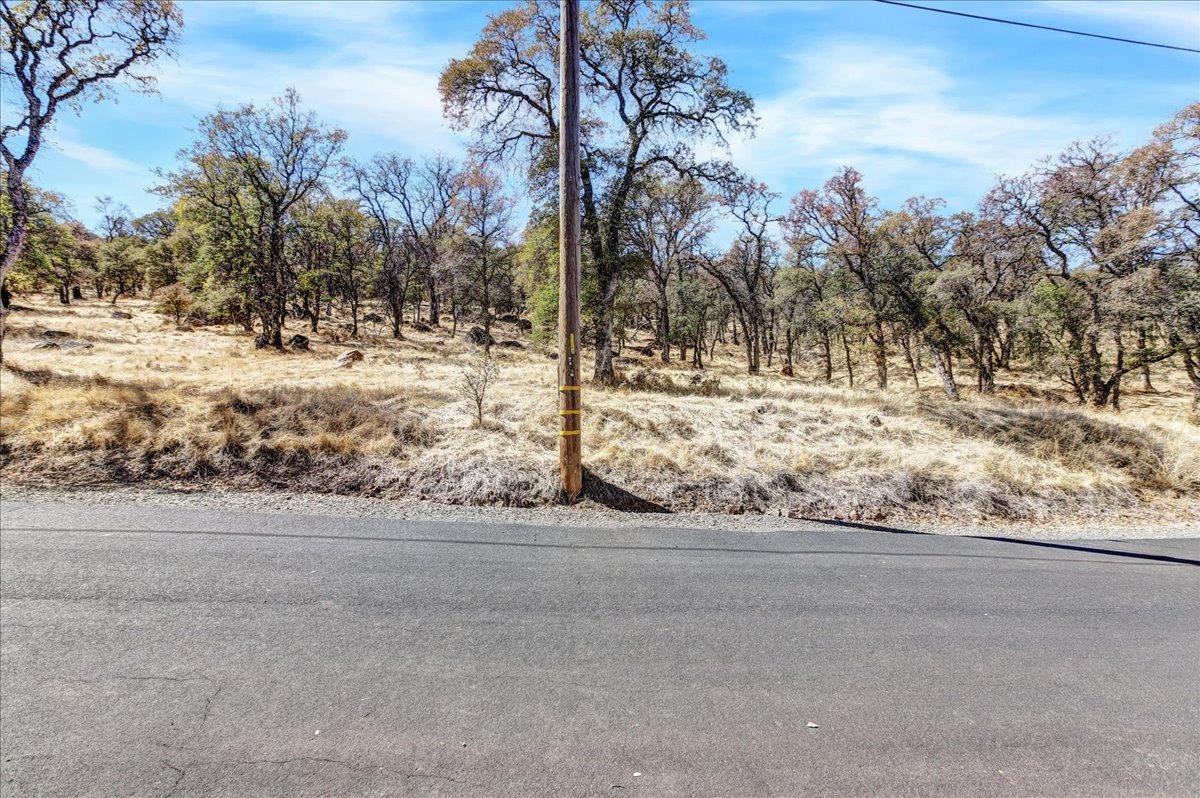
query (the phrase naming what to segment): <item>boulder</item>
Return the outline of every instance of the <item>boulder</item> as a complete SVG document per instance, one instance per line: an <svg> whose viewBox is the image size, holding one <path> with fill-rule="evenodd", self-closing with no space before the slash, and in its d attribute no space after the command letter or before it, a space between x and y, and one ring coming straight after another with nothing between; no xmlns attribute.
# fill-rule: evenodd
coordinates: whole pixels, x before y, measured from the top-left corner
<svg viewBox="0 0 1200 798"><path fill-rule="evenodd" d="M380 314L374 313L367 313L362 317L362 321L366 323L380 324L384 322L384 318Z"/></svg>
<svg viewBox="0 0 1200 798"><path fill-rule="evenodd" d="M115 310L110 313L111 318L128 320L133 318L132 314L125 311Z"/></svg>
<svg viewBox="0 0 1200 798"><path fill-rule="evenodd" d="M495 344L494 339L481 327L475 326L470 328L465 337L471 343L480 346L487 344Z"/></svg>
<svg viewBox="0 0 1200 798"><path fill-rule="evenodd" d="M359 350L353 349L342 353L335 359L335 368L347 368L351 367L355 364L364 360L364 354Z"/></svg>
<svg viewBox="0 0 1200 798"><path fill-rule="evenodd" d="M51 340L66 339L71 337L71 334L65 331L60 330L46 329L39 334L44 339Z"/></svg>
<svg viewBox="0 0 1200 798"><path fill-rule="evenodd" d="M507 314L503 314L495 317L495 321L504 323L515 324L519 324L520 320L519 317L514 314L509 313Z"/></svg>
<svg viewBox="0 0 1200 798"><path fill-rule="evenodd" d="M503 340L495 344L499 347L513 349L524 349L523 345L519 342L515 340Z"/></svg>
<svg viewBox="0 0 1200 798"><path fill-rule="evenodd" d="M310 340L307 336L300 334L295 334L289 339L287 343L290 348L297 351L310 351Z"/></svg>
<svg viewBox="0 0 1200 798"><path fill-rule="evenodd" d="M419 322L414 322L410 325L414 330L425 333L432 332L432 328L427 325L423 323L418 321Z"/></svg>
<svg viewBox="0 0 1200 798"><path fill-rule="evenodd" d="M524 332L532 331L533 325L531 321L523 319L518 319L516 322L518 329Z"/></svg>

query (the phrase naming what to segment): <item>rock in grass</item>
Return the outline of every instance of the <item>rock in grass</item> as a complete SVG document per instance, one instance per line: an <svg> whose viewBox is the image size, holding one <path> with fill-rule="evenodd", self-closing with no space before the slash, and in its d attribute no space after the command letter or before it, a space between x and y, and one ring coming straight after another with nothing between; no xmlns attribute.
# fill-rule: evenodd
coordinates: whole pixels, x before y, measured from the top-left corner
<svg viewBox="0 0 1200 798"><path fill-rule="evenodd" d="M42 340L42 341L35 342L31 348L33 350L43 350L58 349L60 348L59 344L52 340Z"/></svg>
<svg viewBox="0 0 1200 798"><path fill-rule="evenodd" d="M475 326L470 328L465 337L471 343L480 346L486 344L495 344L494 339L481 327Z"/></svg>
<svg viewBox="0 0 1200 798"><path fill-rule="evenodd" d="M288 346L292 349L298 351L310 351L310 340L308 337L301 334L295 334L288 340Z"/></svg>
<svg viewBox="0 0 1200 798"><path fill-rule="evenodd" d="M128 320L133 318L132 314L127 312L118 310L115 310L110 313L111 318Z"/></svg>
<svg viewBox="0 0 1200 798"><path fill-rule="evenodd" d="M502 340L496 344L499 348L522 349L523 345L519 342L515 340Z"/></svg>
<svg viewBox="0 0 1200 798"><path fill-rule="evenodd" d="M336 358L335 363L335 368L347 368L351 367L355 364L364 360L364 355L360 350L352 349L343 353Z"/></svg>
<svg viewBox="0 0 1200 798"><path fill-rule="evenodd" d="M431 327L421 322L414 322L410 325L414 330L427 333L432 331Z"/></svg>
<svg viewBox="0 0 1200 798"><path fill-rule="evenodd" d="M40 333L40 337L49 340L67 339L71 337L71 333L62 330L46 329Z"/></svg>
<svg viewBox="0 0 1200 798"><path fill-rule="evenodd" d="M377 324L384 322L384 318L379 314L371 312L366 314L362 317L362 322Z"/></svg>

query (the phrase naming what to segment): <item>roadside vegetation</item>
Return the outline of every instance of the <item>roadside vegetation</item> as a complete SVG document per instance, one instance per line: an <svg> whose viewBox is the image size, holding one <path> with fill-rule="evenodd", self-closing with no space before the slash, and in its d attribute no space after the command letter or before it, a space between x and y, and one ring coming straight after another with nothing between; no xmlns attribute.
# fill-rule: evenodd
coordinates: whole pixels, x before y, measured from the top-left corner
<svg viewBox="0 0 1200 798"><path fill-rule="evenodd" d="M251 347L253 334L229 325L180 330L146 299L121 302L130 319L112 319L110 303L91 299L66 307L43 295L13 314L0 408L3 479L39 484L151 483L190 488L210 486L345 494L458 503L534 506L555 502L555 362L511 322L494 325L523 348L496 348L481 427L473 397L462 390L464 377L480 366L481 348L444 330L392 338L384 325L369 325L352 341L314 335L308 351L280 353ZM1006 373L993 395L949 401L934 388L849 389L843 374L825 385L818 363L805 361L795 377L745 375L733 344L718 344L714 362L703 371L642 353L635 340L617 358L623 384L587 389L584 441L588 467L604 480L669 510L785 513L865 519L935 518L970 521L1079 517L1196 518L1200 481L1200 428L1189 421L1187 384L1167 370L1155 375L1156 392L1129 391L1120 414L1077 405L1069 394L1022 370ZM364 354L362 362L340 369L336 359L351 348ZM47 329L67 334L47 339Z"/></svg>
<svg viewBox="0 0 1200 798"><path fill-rule="evenodd" d="M925 196L884 208L852 166L787 199L722 157L727 139L753 132L754 99L734 86L721 60L701 57L687 2L602 2L588 6L582 28L585 140L581 168L584 343L592 358L583 441L594 480L666 509L834 515L858 518L934 515L1011 519L1131 513L1186 517L1200 490L1200 104L1182 109L1139 146L1122 150L1103 138L1076 143L1016 176L1001 177L973 209L954 211ZM557 430L552 342L557 314L557 2L522 2L491 17L471 50L447 63L440 82L445 117L472 145L464 160L390 152L355 161L346 156L347 131L328 126L290 88L268 102L218 109L198 120L194 141L159 176L160 209L136 216L116 198L97 197L95 230L73 218L73 203L24 177L56 105L46 103L62 82L37 72L32 39L9 34L3 45L30 110L7 131L0 231L4 236L2 462L4 479L79 482L143 480L531 506L556 500L553 460ZM120 16L121 4L89 0L97 18L127 35L92 42L75 5L51 2L5 12L8 30L43 30L67 58L83 47L96 63L125 63L93 48L132 42L126 78L147 89L150 64L177 41L181 19L170 2L146 2L137 21ZM95 96L119 71L98 73L73 97Z"/></svg>

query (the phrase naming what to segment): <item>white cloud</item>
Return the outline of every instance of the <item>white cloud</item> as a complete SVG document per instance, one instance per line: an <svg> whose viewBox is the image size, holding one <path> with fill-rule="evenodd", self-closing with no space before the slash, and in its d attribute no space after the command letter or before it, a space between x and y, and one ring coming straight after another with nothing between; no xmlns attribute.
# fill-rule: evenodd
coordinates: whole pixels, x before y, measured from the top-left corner
<svg viewBox="0 0 1200 798"><path fill-rule="evenodd" d="M732 155L738 166L776 186L794 186L797 173L818 170L828 174L841 165L853 165L865 174L874 190L893 188L919 193L933 167L949 190L978 194L995 174L1019 172L1073 140L1097 133L1087 121L1038 109L1036 99L1028 95L1010 99L974 91L963 91L938 52L886 43L830 42L813 48L793 60L793 88L758 104L761 123L756 138L732 142Z"/></svg>
<svg viewBox="0 0 1200 798"><path fill-rule="evenodd" d="M176 63L165 66L158 85L165 100L183 103L199 114L210 113L217 105L234 106L251 100L260 102L281 94L287 87L295 87L305 103L329 123L345 128L354 138L369 137L401 149L420 152L461 150L461 142L443 121L437 83L439 72L452 53L465 52L467 46L446 42L431 47L412 27L413 5L385 3L262 3L246 4L200 4L187 9L202 12L189 21L190 37ZM221 32L227 25L254 26L260 36L293 33L318 40L321 44L291 49L239 43L223 39Z"/></svg>
<svg viewBox="0 0 1200 798"><path fill-rule="evenodd" d="M1161 43L1195 47L1200 45L1200 4L1192 0L1179 0L1172 2L1160 0L1044 0L1037 7L1055 16L1115 23L1123 27L1120 31L1109 29L1092 32L1136 38L1135 32L1152 33L1164 37Z"/></svg>
<svg viewBox="0 0 1200 798"><path fill-rule="evenodd" d="M59 130L50 142L51 146L70 159L83 164L94 170L113 173L136 174L146 174L146 168L107 150L84 143Z"/></svg>

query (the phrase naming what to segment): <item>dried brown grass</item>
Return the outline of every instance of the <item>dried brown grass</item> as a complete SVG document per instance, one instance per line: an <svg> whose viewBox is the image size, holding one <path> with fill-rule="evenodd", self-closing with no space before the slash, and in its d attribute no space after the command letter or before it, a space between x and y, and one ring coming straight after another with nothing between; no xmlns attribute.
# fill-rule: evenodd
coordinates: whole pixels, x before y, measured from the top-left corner
<svg viewBox="0 0 1200 798"><path fill-rule="evenodd" d="M55 483L150 481L431 499L444 502L533 506L555 501L555 363L535 349L497 351L502 370L489 395L487 425L473 428L473 410L456 389L473 348L447 332L407 332L403 342L366 333L352 344L368 357L352 369L333 369L332 360L350 345L314 335L311 353L256 352L238 331L213 327L181 332L161 323L143 302L122 303L134 319L111 319L107 304L84 302L66 311L26 300L34 309L14 314L6 346L7 368L0 377L0 453L4 478ZM703 373L641 356L622 357L623 384L611 389L586 388L584 442L588 467L601 478L669 509L869 518L1032 519L1149 514L1176 519L1195 515L1200 487L1200 429L1188 420L1186 391L1176 375L1155 372L1159 394L1126 390L1124 413L1096 412L1063 402L1061 390L1017 373L995 398L951 402L904 385L886 393L817 384L810 377L742 376L733 349ZM88 350L32 350L29 345L44 328L61 329L95 344Z"/></svg>

